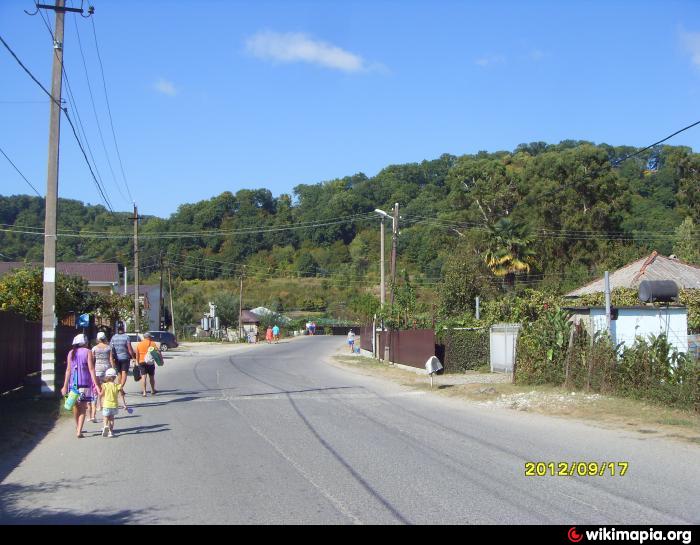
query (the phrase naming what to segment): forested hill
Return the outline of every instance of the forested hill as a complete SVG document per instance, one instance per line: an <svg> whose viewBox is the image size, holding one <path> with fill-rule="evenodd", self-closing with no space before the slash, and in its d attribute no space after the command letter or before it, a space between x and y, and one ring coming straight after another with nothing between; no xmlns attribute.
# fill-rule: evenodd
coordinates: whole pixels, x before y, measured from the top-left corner
<svg viewBox="0 0 700 545"><path fill-rule="evenodd" d="M676 233L684 219L700 220L700 155L685 147L664 146L615 164L636 149L567 140L555 145L537 143L519 145L514 151L459 156L445 155L432 161L388 166L372 178L360 173L331 181L294 187L293 194L274 197L268 189L229 191L208 200L183 205L169 218L146 217L141 223L141 261L144 272L154 271L161 249L177 277L209 279L236 276L245 264L248 276L328 276L358 288L375 282L378 273L378 218L373 209L390 210L395 202L400 204L399 268L402 278L429 286L441 280L450 262L459 266L478 283L494 287L496 266L486 267L485 258L493 255L494 245L508 247L508 236L519 238L526 246L530 272L516 275L516 285L572 287L605 268L615 268L653 249L668 254L676 247L683 249L685 259L696 259L696 235L689 221ZM132 262L132 224L128 213L111 214L100 206L86 206L77 201L60 199L58 259ZM0 251L2 260L42 261L42 235L30 233L43 226L43 201L33 196L0 197ZM510 232L499 225L500 218L508 218Z"/></svg>

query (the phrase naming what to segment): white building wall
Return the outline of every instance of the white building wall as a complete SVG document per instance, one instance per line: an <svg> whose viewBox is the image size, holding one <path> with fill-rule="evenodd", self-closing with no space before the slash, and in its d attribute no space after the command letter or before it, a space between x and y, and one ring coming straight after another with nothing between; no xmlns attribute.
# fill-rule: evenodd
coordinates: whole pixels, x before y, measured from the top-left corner
<svg viewBox="0 0 700 545"><path fill-rule="evenodd" d="M611 322L612 336L615 344L623 343L627 347L631 347L634 343L636 337L641 337L648 341L649 335L657 335L665 333L669 341L679 352L686 353L688 349L687 318L687 308L673 308L651 307L647 308L617 308L618 319ZM605 331L606 327L605 309L594 308L590 309L590 318L593 331Z"/></svg>

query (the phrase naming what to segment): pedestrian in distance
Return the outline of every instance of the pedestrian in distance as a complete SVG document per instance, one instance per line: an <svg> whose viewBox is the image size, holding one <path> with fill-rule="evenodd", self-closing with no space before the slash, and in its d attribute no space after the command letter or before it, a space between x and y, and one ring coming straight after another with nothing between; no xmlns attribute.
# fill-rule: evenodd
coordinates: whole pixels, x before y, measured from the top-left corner
<svg viewBox="0 0 700 545"><path fill-rule="evenodd" d="M354 353L355 333L351 328L348 333L347 340L351 353Z"/></svg>
<svg viewBox="0 0 700 545"><path fill-rule="evenodd" d="M117 335L113 336L110 342L111 351L110 358L111 364L118 374L118 381L121 386L120 392L122 397L123 405L124 410L129 410L126 402L125 387L127 380L131 360L136 359L136 355L131 345L128 335L125 334L123 325L120 324L117 328Z"/></svg>
<svg viewBox="0 0 700 545"><path fill-rule="evenodd" d="M102 401L103 426L102 437L114 437L114 423L115 417L118 413L118 402L119 392L122 388L121 384L115 383L117 372L115 369L111 368L106 371L103 383L100 386L100 397Z"/></svg>
<svg viewBox="0 0 700 545"><path fill-rule="evenodd" d="M111 359L111 349L107 341L106 332L100 331L97 335L98 344L92 348L93 357L95 368L95 373L97 381L98 388L104 379L106 371L112 368ZM100 407L100 395L95 395L95 401L92 405L90 419L93 423L97 423L96 414Z"/></svg>
<svg viewBox="0 0 700 545"><path fill-rule="evenodd" d="M148 376L150 380L151 390L151 395L156 395L157 391L155 387L155 362L149 361L148 354L149 348L153 347L162 359L162 355L156 343L153 341L150 333L147 332L143 334L143 340L138 343L136 347L136 358L138 363L140 374L143 379L142 388L142 396L147 397L147 381L146 377Z"/></svg>
<svg viewBox="0 0 700 545"><path fill-rule="evenodd" d="M78 390L79 396L72 408L75 420L77 438L83 438L83 428L88 405L94 401L94 393L98 388L92 352L86 347L87 341L82 333L73 338L72 347L67 356L67 368L63 387L61 391L63 397L67 395L69 387Z"/></svg>
<svg viewBox="0 0 700 545"><path fill-rule="evenodd" d="M280 328L279 328L277 324L276 323L272 329L272 332L274 340L275 343L279 343Z"/></svg>
<svg viewBox="0 0 700 545"><path fill-rule="evenodd" d="M267 330L266 331L266 341L268 344L272 343L273 339L273 330L272 326L268 326Z"/></svg>

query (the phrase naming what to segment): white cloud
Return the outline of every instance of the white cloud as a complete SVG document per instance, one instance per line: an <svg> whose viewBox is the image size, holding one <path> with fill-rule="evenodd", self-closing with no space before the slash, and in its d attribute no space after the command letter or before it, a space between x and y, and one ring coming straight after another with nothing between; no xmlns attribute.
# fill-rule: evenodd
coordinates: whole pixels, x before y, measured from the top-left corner
<svg viewBox="0 0 700 545"><path fill-rule="evenodd" d="M505 63L505 57L501 55L487 55L489 56L480 57L474 61L476 65L484 67L496 64L500 64Z"/></svg>
<svg viewBox="0 0 700 545"><path fill-rule="evenodd" d="M680 38L684 47L691 55L691 60L696 66L700 67L700 32L687 32L683 30L680 30Z"/></svg>
<svg viewBox="0 0 700 545"><path fill-rule="evenodd" d="M305 62L347 72L359 72L367 69L366 62L359 56L331 44L314 39L303 33L280 33L268 31L258 33L246 40L246 48L249 53L258 58L288 63L299 62Z"/></svg>
<svg viewBox="0 0 700 545"><path fill-rule="evenodd" d="M170 96L175 96L178 92L178 91L173 83L167 80L161 78L156 82L154 83L153 88L157 91L163 94Z"/></svg>

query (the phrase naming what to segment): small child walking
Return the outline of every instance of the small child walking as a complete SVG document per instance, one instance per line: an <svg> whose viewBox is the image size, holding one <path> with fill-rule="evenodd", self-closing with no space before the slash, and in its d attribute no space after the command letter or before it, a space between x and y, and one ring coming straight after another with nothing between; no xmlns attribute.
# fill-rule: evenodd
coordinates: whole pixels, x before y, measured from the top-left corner
<svg viewBox="0 0 700 545"><path fill-rule="evenodd" d="M103 423L104 425L102 433L102 437L114 437L114 418L118 413L118 397L122 387L121 384L115 383L117 373L114 368L108 368L105 373L104 381L101 385L100 397L102 401L102 411L104 419Z"/></svg>

